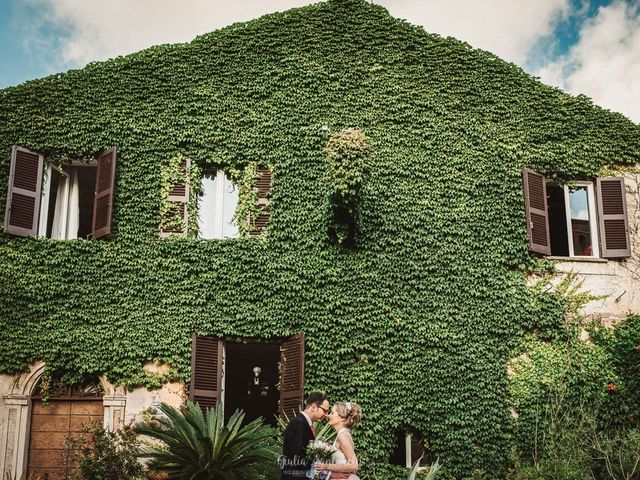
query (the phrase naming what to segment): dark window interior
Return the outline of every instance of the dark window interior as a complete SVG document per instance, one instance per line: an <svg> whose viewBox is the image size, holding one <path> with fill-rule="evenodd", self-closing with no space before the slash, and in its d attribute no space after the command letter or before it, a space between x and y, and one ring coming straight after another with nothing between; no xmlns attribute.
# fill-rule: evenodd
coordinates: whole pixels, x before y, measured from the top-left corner
<svg viewBox="0 0 640 480"><path fill-rule="evenodd" d="M68 176L66 181L72 181L74 169L77 171L79 196L78 200L79 216L79 225L77 234L77 238L87 238L92 230L93 210L94 202L97 167L93 166L65 166L64 171ZM50 185L48 211L46 237L51 238L52 234L58 190L60 183L65 177L55 168L51 170L52 173Z"/></svg>
<svg viewBox="0 0 640 480"><path fill-rule="evenodd" d="M49 198L48 211L47 224L46 237L51 239L52 233L52 229L54 217L55 207L57 196L58 186L62 176L56 169L52 169L50 185Z"/></svg>
<svg viewBox="0 0 640 480"><path fill-rule="evenodd" d="M245 423L261 416L266 423L275 426L278 412L279 392L278 388L279 376L280 344L254 343L237 343L227 342L225 357L225 384L224 401L225 419L229 418L236 409L242 409L245 413ZM262 369L257 377L254 371L255 366Z"/></svg>
<svg viewBox="0 0 640 480"><path fill-rule="evenodd" d="M429 467L434 460L430 452L423 447L422 437L418 434L413 434L411 438L411 454L412 464L421 457L422 458L418 466ZM395 448L390 459L391 464L402 466L406 466L406 430L401 429L396 432Z"/></svg>
<svg viewBox="0 0 640 480"><path fill-rule="evenodd" d="M92 232L93 208L95 192L97 167L78 167L79 193L79 223L78 238L86 238Z"/></svg>
<svg viewBox="0 0 640 480"><path fill-rule="evenodd" d="M569 256L567 224L567 220L564 193L564 189L560 186L547 184L547 198L548 204L549 222L551 249L552 256Z"/></svg>

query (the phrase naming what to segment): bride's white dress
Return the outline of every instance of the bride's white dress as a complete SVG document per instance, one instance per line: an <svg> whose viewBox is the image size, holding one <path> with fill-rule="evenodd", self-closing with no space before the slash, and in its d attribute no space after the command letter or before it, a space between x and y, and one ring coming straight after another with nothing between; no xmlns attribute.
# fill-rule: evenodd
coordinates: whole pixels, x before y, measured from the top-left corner
<svg viewBox="0 0 640 480"><path fill-rule="evenodd" d="M340 465L348 463L344 453L337 448L337 442L338 438L343 431L348 430L345 426L344 428L340 429L336 435L336 437L333 443L333 448L337 449L332 455L332 463Z"/></svg>
<svg viewBox="0 0 640 480"><path fill-rule="evenodd" d="M343 465L348 463L348 462L343 452L337 448L337 442L338 438L343 431L349 431L345 426L336 434L336 438L333 443L333 447L337 449L332 455L332 464ZM360 480L358 476L354 474L351 474L348 480Z"/></svg>

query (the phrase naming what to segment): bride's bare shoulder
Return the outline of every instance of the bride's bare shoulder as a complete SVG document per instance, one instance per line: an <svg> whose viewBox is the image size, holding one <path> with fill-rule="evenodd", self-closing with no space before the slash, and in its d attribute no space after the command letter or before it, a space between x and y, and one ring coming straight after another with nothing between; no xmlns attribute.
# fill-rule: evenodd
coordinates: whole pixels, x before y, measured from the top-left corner
<svg viewBox="0 0 640 480"><path fill-rule="evenodd" d="M353 440L350 429L345 428L344 429L340 431L337 435L337 440L339 441L344 440L348 441L353 444Z"/></svg>

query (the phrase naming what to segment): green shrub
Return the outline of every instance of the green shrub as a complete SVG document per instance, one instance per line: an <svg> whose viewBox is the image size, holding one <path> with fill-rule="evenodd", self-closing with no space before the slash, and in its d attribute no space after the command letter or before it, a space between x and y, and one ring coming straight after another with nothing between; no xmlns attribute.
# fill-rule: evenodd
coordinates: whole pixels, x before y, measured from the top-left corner
<svg viewBox="0 0 640 480"><path fill-rule="evenodd" d="M188 402L181 412L166 404L161 405L160 410L164 415L159 418L136 425L134 429L137 433L145 435L159 443L148 445L142 445L139 455L149 458L148 467L150 471L164 474L168 480L219 480L236 478L250 480L278 478L277 460L278 450L275 440L275 431L270 427L262 425L261 419L257 419L243 426L244 412L236 411L225 426L222 405L208 411L206 417L197 403Z"/></svg>
<svg viewBox="0 0 640 480"><path fill-rule="evenodd" d="M139 462L137 454L140 444L134 431L127 426L112 431L104 429L102 425L95 423L83 427L81 437L69 437L66 441L68 459L73 462L78 461L82 480L131 480L143 477L143 465Z"/></svg>

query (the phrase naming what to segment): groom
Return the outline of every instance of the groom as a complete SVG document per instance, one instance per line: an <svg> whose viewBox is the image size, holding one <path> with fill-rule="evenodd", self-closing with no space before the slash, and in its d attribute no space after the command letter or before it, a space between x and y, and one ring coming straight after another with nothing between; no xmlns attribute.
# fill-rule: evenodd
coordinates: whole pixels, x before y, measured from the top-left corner
<svg viewBox="0 0 640 480"><path fill-rule="evenodd" d="M283 455L280 465L281 469L281 480L303 480L311 463L305 458L306 454L306 448L310 441L316 438L313 426L313 422L322 420L329 411L329 403L326 396L322 393L318 392L314 392L309 395L305 403L305 409L289 422L284 432Z"/></svg>

